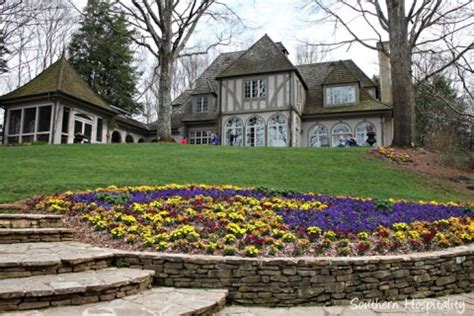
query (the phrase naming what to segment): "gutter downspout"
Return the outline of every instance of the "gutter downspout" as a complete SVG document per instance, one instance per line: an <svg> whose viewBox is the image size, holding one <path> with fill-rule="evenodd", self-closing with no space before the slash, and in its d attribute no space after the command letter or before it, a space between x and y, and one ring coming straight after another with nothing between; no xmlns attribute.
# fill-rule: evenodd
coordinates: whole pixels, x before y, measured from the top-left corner
<svg viewBox="0 0 474 316"><path fill-rule="evenodd" d="M381 120L381 145L384 146L384 117L382 114L380 118Z"/></svg>

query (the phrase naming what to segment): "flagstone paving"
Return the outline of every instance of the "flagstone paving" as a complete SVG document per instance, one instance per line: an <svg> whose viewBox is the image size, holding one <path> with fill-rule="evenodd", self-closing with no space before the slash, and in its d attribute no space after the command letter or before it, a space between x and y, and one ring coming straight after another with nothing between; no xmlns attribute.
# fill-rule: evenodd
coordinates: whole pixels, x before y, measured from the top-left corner
<svg viewBox="0 0 474 316"><path fill-rule="evenodd" d="M224 310L217 314L219 316L287 316L291 315L304 316L344 316L348 315L373 316L425 315L436 316L454 316L458 315L469 316L474 315L474 292L443 297L424 299L420 299L386 303L373 301L373 304L356 303L348 306L332 306L328 307L322 306L307 306L288 308L273 308L238 306L227 306Z"/></svg>
<svg viewBox="0 0 474 316"><path fill-rule="evenodd" d="M76 316L82 315L107 316L146 316L159 315L163 316L186 315L198 315L202 314L209 315L218 310L225 304L225 298L227 295L227 290L211 290L189 289L163 288L155 288L138 294L107 302L77 306L72 306L52 308L40 310L5 313L6 316L57 316L61 315Z"/></svg>

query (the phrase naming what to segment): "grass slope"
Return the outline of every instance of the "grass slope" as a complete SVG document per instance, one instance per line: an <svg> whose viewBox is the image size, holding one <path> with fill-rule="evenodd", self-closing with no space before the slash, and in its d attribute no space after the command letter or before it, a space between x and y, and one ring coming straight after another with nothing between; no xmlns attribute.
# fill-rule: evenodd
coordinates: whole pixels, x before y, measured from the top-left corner
<svg viewBox="0 0 474 316"><path fill-rule="evenodd" d="M248 185L317 192L325 194L368 196L383 198L389 197L410 199L465 200L469 198L458 192L442 190L429 185L428 179L403 171L381 160L367 157L366 150L361 148L352 149L266 148L248 148L155 144L117 144L115 145L78 145L11 147L0 147L0 202L12 201L35 195L112 185L133 185L175 183L198 183Z"/></svg>

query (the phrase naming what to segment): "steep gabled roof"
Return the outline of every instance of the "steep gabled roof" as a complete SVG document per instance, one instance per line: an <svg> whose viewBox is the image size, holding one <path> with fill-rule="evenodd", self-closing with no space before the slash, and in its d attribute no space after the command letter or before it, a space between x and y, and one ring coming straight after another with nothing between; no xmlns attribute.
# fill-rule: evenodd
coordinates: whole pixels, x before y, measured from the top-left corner
<svg viewBox="0 0 474 316"><path fill-rule="evenodd" d="M60 92L96 106L115 112L106 101L101 98L98 94L94 92L67 61L63 55L59 60L54 63L42 72L36 77L24 85L13 91L0 97L0 100L8 100L45 94L50 93Z"/></svg>
<svg viewBox="0 0 474 316"><path fill-rule="evenodd" d="M202 94L213 93L217 94L218 86L218 81L216 81L216 77L227 68L237 60L245 51L236 51L238 52L221 53L207 68L195 82L194 87L191 93L194 94Z"/></svg>
<svg viewBox="0 0 474 316"><path fill-rule="evenodd" d="M324 85L340 84L347 83L359 82L360 81L346 66L341 60L337 62L332 62L330 65L331 70L322 83Z"/></svg>
<svg viewBox="0 0 474 316"><path fill-rule="evenodd" d="M220 74L218 77L227 77L256 74L261 73L269 73L281 71L297 70L288 59L279 47L273 42L269 36L265 34L265 35L240 56L236 61Z"/></svg>
<svg viewBox="0 0 474 316"><path fill-rule="evenodd" d="M355 82L359 82L362 88L375 87L375 85L365 74L352 60L345 60L336 62L328 62L300 65L296 66L308 87L304 110L304 114L334 113L379 110L390 110L390 107L371 97L364 89L360 89L360 103L355 105L332 107L323 107L323 84L334 84Z"/></svg>

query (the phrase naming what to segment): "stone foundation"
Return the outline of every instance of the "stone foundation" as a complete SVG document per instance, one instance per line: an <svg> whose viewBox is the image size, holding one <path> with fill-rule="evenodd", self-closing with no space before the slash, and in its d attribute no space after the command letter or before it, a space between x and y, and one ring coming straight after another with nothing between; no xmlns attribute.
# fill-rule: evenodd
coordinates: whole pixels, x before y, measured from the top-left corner
<svg viewBox="0 0 474 316"><path fill-rule="evenodd" d="M135 252L121 252L115 255L115 265L120 267L141 268L155 271L154 284L162 286L193 288L224 288L229 290L228 303L235 303L266 306L329 305L349 304L351 299L368 300L376 298L380 301L404 300L406 298L422 298L474 291L474 245L470 245L437 252L394 256L348 257L292 258L246 258L196 255L181 255Z"/></svg>

